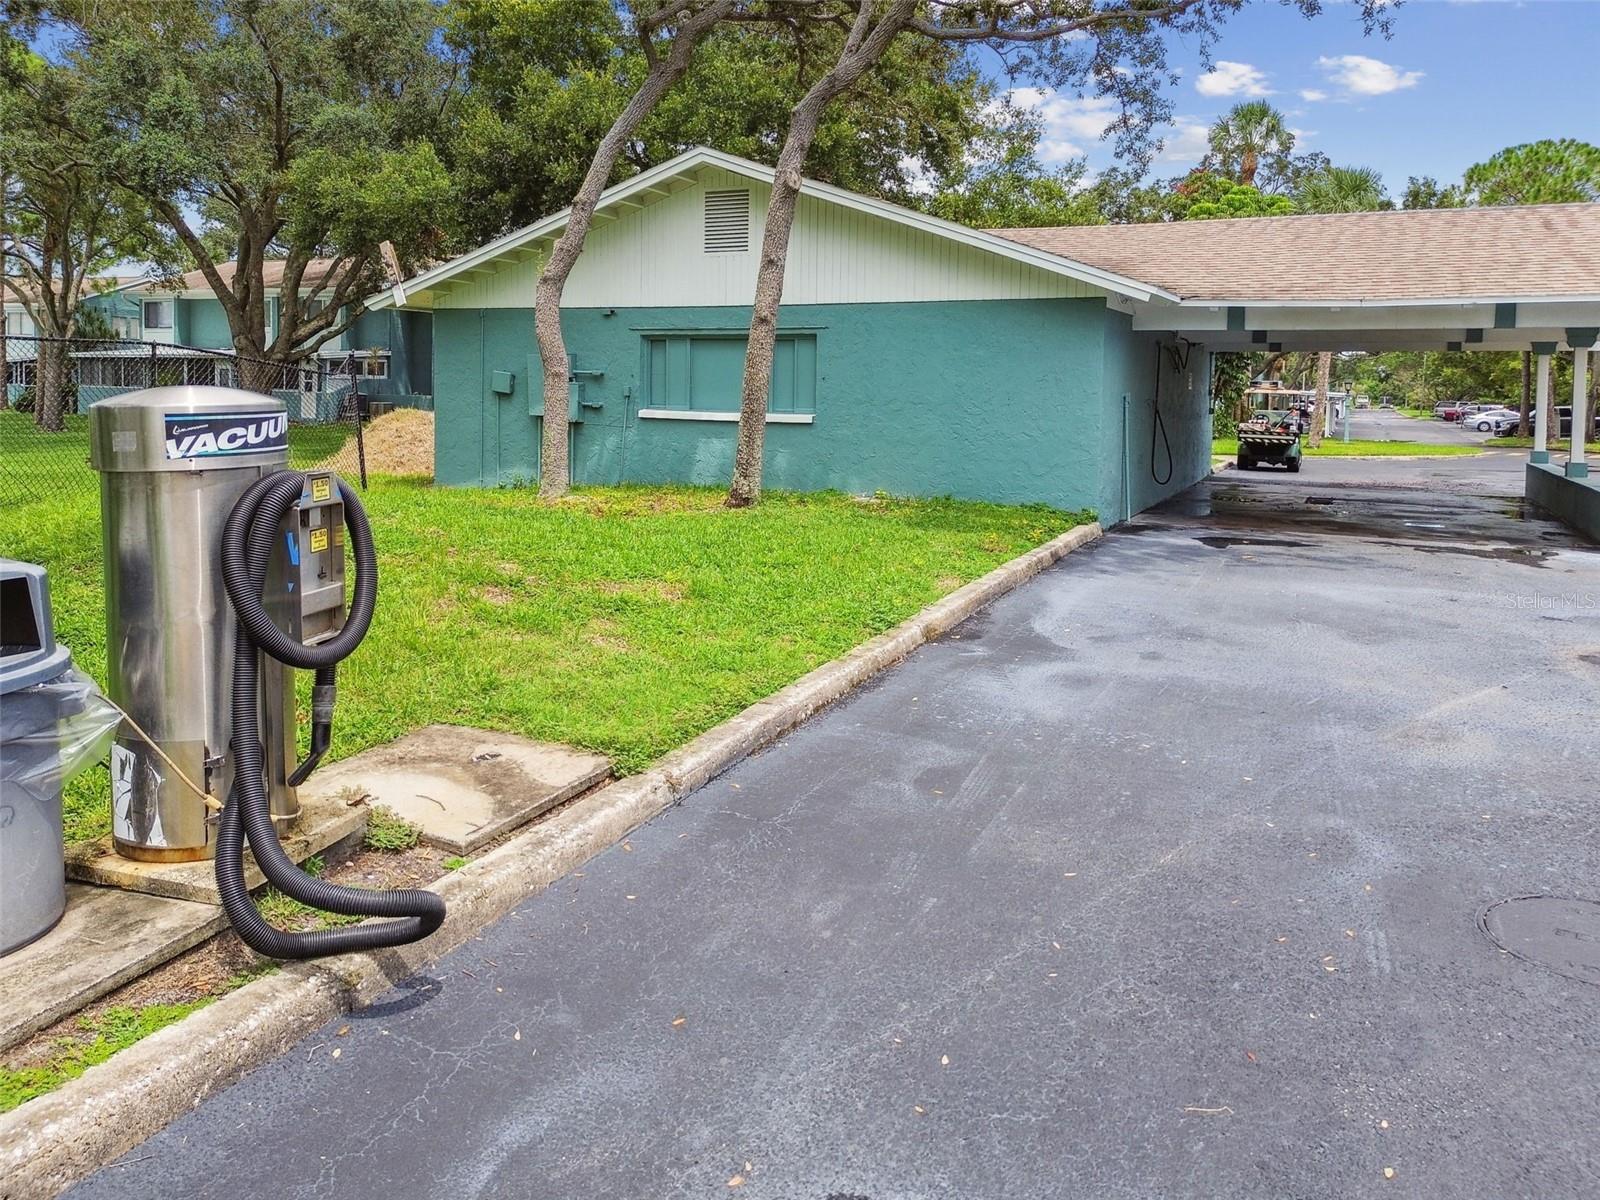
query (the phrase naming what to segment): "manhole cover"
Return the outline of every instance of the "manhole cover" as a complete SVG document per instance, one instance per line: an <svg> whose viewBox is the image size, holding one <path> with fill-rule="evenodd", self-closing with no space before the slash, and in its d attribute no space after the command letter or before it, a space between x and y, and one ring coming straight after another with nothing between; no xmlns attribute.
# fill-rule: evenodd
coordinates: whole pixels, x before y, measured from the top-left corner
<svg viewBox="0 0 1600 1200"><path fill-rule="evenodd" d="M1480 919L1480 926L1500 948L1519 958L1548 969L1567 978L1600 985L1600 903L1576 899L1536 896L1507 899L1490 906Z"/></svg>

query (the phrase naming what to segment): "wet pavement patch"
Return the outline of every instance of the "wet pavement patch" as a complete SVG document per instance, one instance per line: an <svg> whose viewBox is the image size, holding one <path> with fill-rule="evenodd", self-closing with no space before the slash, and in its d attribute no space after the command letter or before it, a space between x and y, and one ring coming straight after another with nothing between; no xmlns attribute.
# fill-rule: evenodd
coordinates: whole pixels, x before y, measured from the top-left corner
<svg viewBox="0 0 1600 1200"><path fill-rule="evenodd" d="M1569 979L1600 985L1600 902L1547 896L1531 896L1507 899L1490 906L1479 920L1480 927L1499 948L1519 959L1545 968Z"/></svg>
<svg viewBox="0 0 1600 1200"><path fill-rule="evenodd" d="M1215 549L1226 549L1239 546L1301 548L1309 547L1311 543L1297 540L1243 536L1204 535L1196 537L1195 540Z"/></svg>
<svg viewBox="0 0 1600 1200"><path fill-rule="evenodd" d="M1553 550L1521 546L1506 546L1492 547L1442 544L1421 544L1392 542L1382 544L1429 554L1450 554L1543 568L1557 553Z"/></svg>

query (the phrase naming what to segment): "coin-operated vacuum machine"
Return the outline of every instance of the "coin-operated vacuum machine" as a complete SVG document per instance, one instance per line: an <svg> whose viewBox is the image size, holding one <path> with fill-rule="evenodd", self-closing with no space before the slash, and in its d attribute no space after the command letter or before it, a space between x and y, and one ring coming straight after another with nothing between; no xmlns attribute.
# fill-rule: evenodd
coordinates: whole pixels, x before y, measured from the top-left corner
<svg viewBox="0 0 1600 1200"><path fill-rule="evenodd" d="M309 776L330 743L338 664L356 649L368 630L378 596L377 561L370 526L358 497L336 475L288 471L286 407L269 396L214 387L154 388L99 402L91 410L91 462L101 474L108 631L107 692L127 715L111 751L114 847L127 858L162 862L213 859L224 911L246 944L271 957L296 959L414 942L438 929L446 913L440 896L424 890L375 891L334 885L302 872L283 850L278 837L299 815L295 788ZM330 912L397 920L303 933L279 931L263 919L249 895L242 860L246 843L268 881L295 900ZM314 671L309 755L296 765L295 670ZM345 604L346 539L354 565L353 597Z"/></svg>

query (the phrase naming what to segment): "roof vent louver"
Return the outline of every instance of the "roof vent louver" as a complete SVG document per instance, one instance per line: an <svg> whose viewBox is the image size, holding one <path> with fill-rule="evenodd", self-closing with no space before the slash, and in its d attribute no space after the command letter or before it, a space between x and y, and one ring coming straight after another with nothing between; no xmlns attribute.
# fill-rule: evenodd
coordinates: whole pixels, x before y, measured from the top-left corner
<svg viewBox="0 0 1600 1200"><path fill-rule="evenodd" d="M750 210L750 192L746 189L733 190L713 190L705 192L704 215L704 251L710 253L746 252L749 246Z"/></svg>

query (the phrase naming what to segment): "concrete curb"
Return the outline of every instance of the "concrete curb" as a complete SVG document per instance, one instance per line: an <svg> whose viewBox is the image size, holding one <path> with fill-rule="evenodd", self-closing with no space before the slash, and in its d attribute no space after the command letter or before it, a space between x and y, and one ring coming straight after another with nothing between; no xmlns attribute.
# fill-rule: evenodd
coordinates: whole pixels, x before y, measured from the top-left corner
<svg viewBox="0 0 1600 1200"><path fill-rule="evenodd" d="M0 1200L36 1200L55 1195L127 1151L205 1098L286 1049L347 1008L344 999L329 982L281 973L263 978L133 1045L58 1090L36 1098L0 1118Z"/></svg>
<svg viewBox="0 0 1600 1200"><path fill-rule="evenodd" d="M432 886L446 901L450 913L443 927L423 944L296 964L246 986L191 1016L135 1044L67 1084L0 1117L0 1200L33 1200L53 1196L119 1157L211 1094L284 1051L334 1016L365 1004L446 953L689 794L979 610L1103 533L1100 524L1075 528L1004 564L695 738L641 774L619 780L570 805Z"/></svg>

